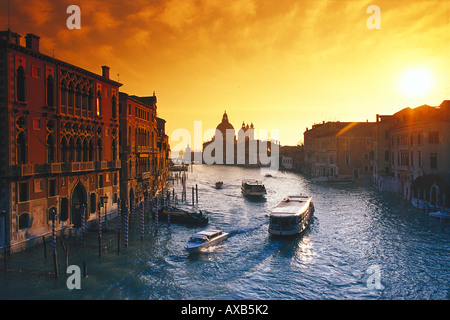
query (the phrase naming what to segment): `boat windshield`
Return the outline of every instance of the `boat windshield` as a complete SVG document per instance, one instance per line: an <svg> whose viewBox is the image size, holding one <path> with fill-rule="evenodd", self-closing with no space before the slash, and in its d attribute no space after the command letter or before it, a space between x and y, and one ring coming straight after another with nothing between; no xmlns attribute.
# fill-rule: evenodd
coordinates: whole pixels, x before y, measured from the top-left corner
<svg viewBox="0 0 450 320"><path fill-rule="evenodd" d="M201 244L207 241L207 239L202 237L203 238L199 237L191 237L189 240L190 243Z"/></svg>

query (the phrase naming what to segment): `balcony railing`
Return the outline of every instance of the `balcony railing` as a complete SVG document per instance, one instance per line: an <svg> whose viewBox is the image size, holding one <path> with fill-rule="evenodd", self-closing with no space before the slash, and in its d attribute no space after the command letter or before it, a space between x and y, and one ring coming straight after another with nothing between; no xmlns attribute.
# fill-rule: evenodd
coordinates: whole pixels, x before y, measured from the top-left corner
<svg viewBox="0 0 450 320"><path fill-rule="evenodd" d="M121 161L119 160L117 161L110 161L108 162L108 166L109 168L113 168L114 170L114 168L118 169L121 168Z"/></svg>
<svg viewBox="0 0 450 320"><path fill-rule="evenodd" d="M19 165L16 165L16 175L19 176L30 176L34 174L34 166L31 164L23 164Z"/></svg>
<svg viewBox="0 0 450 320"><path fill-rule="evenodd" d="M99 170L104 170L108 169L108 162L106 161L97 161L96 164L96 169Z"/></svg>
<svg viewBox="0 0 450 320"><path fill-rule="evenodd" d="M94 163L92 162L68 162L70 163L65 163L63 167L65 172L77 172L90 171L94 170Z"/></svg>

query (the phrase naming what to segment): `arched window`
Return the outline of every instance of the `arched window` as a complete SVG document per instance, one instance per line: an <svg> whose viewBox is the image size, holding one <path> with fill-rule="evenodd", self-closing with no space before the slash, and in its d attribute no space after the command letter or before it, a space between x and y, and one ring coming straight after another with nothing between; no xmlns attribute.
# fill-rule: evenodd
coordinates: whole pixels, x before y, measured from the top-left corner
<svg viewBox="0 0 450 320"><path fill-rule="evenodd" d="M25 102L26 100L26 79L24 67L20 66L17 70L16 87L17 102L18 101Z"/></svg>
<svg viewBox="0 0 450 320"><path fill-rule="evenodd" d="M46 85L46 90L47 106L50 107L54 107L54 81L52 76L50 74L47 78Z"/></svg>
<svg viewBox="0 0 450 320"><path fill-rule="evenodd" d="M56 161L55 143L55 139L53 135L54 134L49 134L47 140L47 161L48 163L52 163Z"/></svg>
<svg viewBox="0 0 450 320"><path fill-rule="evenodd" d="M82 93L81 91L82 97L82 110L87 110L88 104L88 93L86 88L85 85L82 89Z"/></svg>
<svg viewBox="0 0 450 320"><path fill-rule="evenodd" d="M20 132L17 137L17 146L16 144L17 150L17 158L18 164L26 164L27 162L27 137L25 133L24 132Z"/></svg>
<svg viewBox="0 0 450 320"><path fill-rule="evenodd" d="M21 213L18 220L18 226L19 230L21 230L28 229L30 226L30 217L29 213Z"/></svg>
<svg viewBox="0 0 450 320"><path fill-rule="evenodd" d="M83 161L85 162L89 161L89 148L87 139L86 138L83 142Z"/></svg>
<svg viewBox="0 0 450 320"><path fill-rule="evenodd" d="M102 99L101 92L100 89L97 93L97 108L96 112L97 116L101 116L102 114Z"/></svg>
<svg viewBox="0 0 450 320"><path fill-rule="evenodd" d="M81 162L82 160L82 143L80 138L78 138L76 144L76 162Z"/></svg>
<svg viewBox="0 0 450 320"><path fill-rule="evenodd" d="M115 119L117 118L117 100L115 94L112 98L112 118Z"/></svg>
<svg viewBox="0 0 450 320"><path fill-rule="evenodd" d="M69 107L73 107L74 105L74 86L72 82L70 82L68 88L68 103L67 103Z"/></svg>
<svg viewBox="0 0 450 320"><path fill-rule="evenodd" d="M89 142L89 154L88 161L94 161L94 145L92 139Z"/></svg>
<svg viewBox="0 0 450 320"><path fill-rule="evenodd" d="M71 137L69 141L69 162L74 162L75 160L75 143L72 137Z"/></svg>
<svg viewBox="0 0 450 320"><path fill-rule="evenodd" d="M102 141L99 137L97 144L97 161L102 161L103 159L103 148Z"/></svg>
<svg viewBox="0 0 450 320"><path fill-rule="evenodd" d="M68 100L67 93L67 89L65 80L62 80L60 86L60 103L62 106L66 106L67 104L67 98ZM65 113L65 107L62 111Z"/></svg>
<svg viewBox="0 0 450 320"><path fill-rule="evenodd" d="M112 161L116 161L117 159L117 141L114 139L112 142Z"/></svg>
<svg viewBox="0 0 450 320"><path fill-rule="evenodd" d="M92 113L93 107L93 101L94 97L92 88L89 88L88 95L88 111L91 111Z"/></svg>
<svg viewBox="0 0 450 320"><path fill-rule="evenodd" d="M75 106L78 110L79 109L81 108L82 99L82 95L80 85L77 85L75 91Z"/></svg>
<svg viewBox="0 0 450 320"><path fill-rule="evenodd" d="M67 162L68 160L68 145L66 137L63 137L61 143L61 161L63 162Z"/></svg>

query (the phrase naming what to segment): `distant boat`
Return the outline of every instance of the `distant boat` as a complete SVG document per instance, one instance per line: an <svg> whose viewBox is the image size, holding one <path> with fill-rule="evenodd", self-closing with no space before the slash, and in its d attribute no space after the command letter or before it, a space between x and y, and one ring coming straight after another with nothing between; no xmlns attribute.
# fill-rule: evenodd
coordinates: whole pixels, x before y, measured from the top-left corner
<svg viewBox="0 0 450 320"><path fill-rule="evenodd" d="M208 224L209 219L203 214L201 210L198 212L191 212L177 208L172 208L170 211L170 221L176 223L191 225L196 225L200 226ZM163 221L167 221L169 214L168 210L163 210L158 213L158 218Z"/></svg>
<svg viewBox="0 0 450 320"><path fill-rule="evenodd" d="M270 214L270 220L268 232L273 235L280 235L284 236L300 234L305 230L309 223L312 215L314 212L314 206L312 202L312 197L301 195L293 195L285 198L274 207Z"/></svg>
<svg viewBox="0 0 450 320"><path fill-rule="evenodd" d="M219 181L215 183L215 185L216 189L221 189L223 186L223 181Z"/></svg>
<svg viewBox="0 0 450 320"><path fill-rule="evenodd" d="M447 219L450 220L450 214L447 213L441 210L437 211L428 213L429 216L436 218L447 220Z"/></svg>
<svg viewBox="0 0 450 320"><path fill-rule="evenodd" d="M229 234L218 229L208 229L197 233L191 236L189 240L184 247L189 253L193 253L198 252L205 248L215 245L227 239Z"/></svg>
<svg viewBox="0 0 450 320"><path fill-rule="evenodd" d="M265 174L265 177L271 177L273 176L269 173Z"/></svg>
<svg viewBox="0 0 450 320"><path fill-rule="evenodd" d="M244 195L245 196L252 198L260 198L267 194L265 186L260 182L256 180L243 180L242 183L241 187L241 191Z"/></svg>

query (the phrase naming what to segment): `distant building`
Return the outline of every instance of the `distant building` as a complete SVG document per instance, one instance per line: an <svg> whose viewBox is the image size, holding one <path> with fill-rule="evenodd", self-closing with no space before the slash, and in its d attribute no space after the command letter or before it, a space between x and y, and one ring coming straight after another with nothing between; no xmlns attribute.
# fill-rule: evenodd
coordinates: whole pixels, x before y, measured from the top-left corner
<svg viewBox="0 0 450 320"><path fill-rule="evenodd" d="M280 169L285 170L289 170L297 172L303 172L304 166L304 145L300 146L281 146L279 151L280 157Z"/></svg>
<svg viewBox="0 0 450 320"><path fill-rule="evenodd" d="M13 252L32 245L51 233L53 212L56 214L56 227L59 232L77 232L85 219L89 223L98 217L99 212L111 214L117 212L117 201L119 193L119 173L118 142L119 128L118 105L120 83L109 78L109 67L103 66L101 76L39 52L39 37L30 33L26 36L26 46L20 45L20 35L9 30L0 32L0 132L2 139L0 146L0 246L9 245Z"/></svg>
<svg viewBox="0 0 450 320"><path fill-rule="evenodd" d="M250 126L244 122L238 132L238 137L236 138L235 130L233 126L229 121L226 111L223 115L222 120L216 128L216 135L209 141L203 143L203 161L207 163L205 160L205 149L207 151L206 155L211 155L214 159L214 164L239 165L249 167L258 167L263 166L261 159L261 153L270 158L273 148L280 148L272 141L263 141L255 139L255 129L252 122ZM263 146L263 150L259 149Z"/></svg>
<svg viewBox="0 0 450 320"><path fill-rule="evenodd" d="M376 124L369 122L324 122L321 124L315 124L312 128L304 132L305 167L305 173L309 174L315 177L345 178L349 177L355 179L371 177L373 172L373 161L374 157L372 149L372 130Z"/></svg>

